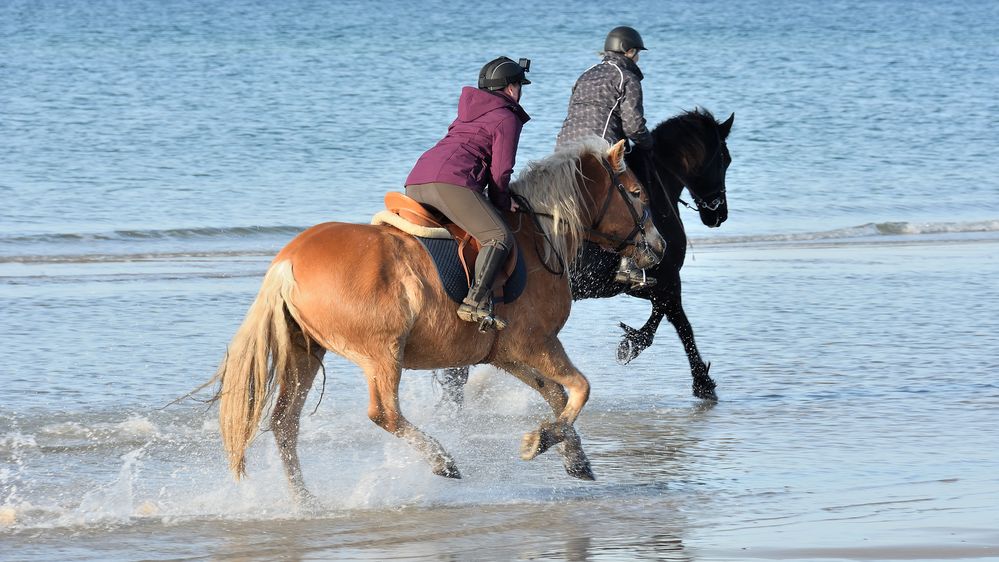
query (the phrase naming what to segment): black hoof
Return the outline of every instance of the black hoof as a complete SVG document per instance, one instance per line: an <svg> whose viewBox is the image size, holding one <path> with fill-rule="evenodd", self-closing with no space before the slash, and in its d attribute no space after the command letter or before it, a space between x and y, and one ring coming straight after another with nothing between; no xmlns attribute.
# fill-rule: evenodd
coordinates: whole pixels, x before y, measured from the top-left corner
<svg viewBox="0 0 999 562"><path fill-rule="evenodd" d="M617 352L617 362L621 365L626 365L629 363L640 354L640 350L637 350L631 340L627 339L623 339L619 345Z"/></svg>
<svg viewBox="0 0 999 562"><path fill-rule="evenodd" d="M694 376L694 380L692 386L693 394L696 398L713 401L719 401L715 391L716 383L712 380L708 374L710 367L710 362L704 367L703 371L699 370Z"/></svg>
<svg viewBox="0 0 999 562"><path fill-rule="evenodd" d="M436 475L448 478L457 479L461 479L462 477L457 467L451 464L449 464L433 471Z"/></svg>
<svg viewBox="0 0 999 562"><path fill-rule="evenodd" d="M307 515L317 515L323 512L325 508L321 502L312 494L308 490L302 489L294 495L297 509L299 513Z"/></svg>
<svg viewBox="0 0 999 562"><path fill-rule="evenodd" d="M625 335L618 347L617 354L617 360L619 364L626 365L639 356L651 343L650 339L644 333L620 322L620 327L624 330Z"/></svg>
<svg viewBox="0 0 999 562"><path fill-rule="evenodd" d="M582 461L569 463L565 463L565 469L567 474L572 477L582 480L595 481L595 476L588 460L583 458Z"/></svg>
<svg viewBox="0 0 999 562"><path fill-rule="evenodd" d="M718 402L718 398L714 388L710 388L702 386L695 384L693 387L693 396L700 399Z"/></svg>

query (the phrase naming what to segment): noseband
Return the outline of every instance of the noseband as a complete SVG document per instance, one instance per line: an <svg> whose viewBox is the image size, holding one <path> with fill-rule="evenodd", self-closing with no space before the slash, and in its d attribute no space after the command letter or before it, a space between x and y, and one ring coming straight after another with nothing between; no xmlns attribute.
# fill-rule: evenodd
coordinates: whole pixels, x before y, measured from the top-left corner
<svg viewBox="0 0 999 562"><path fill-rule="evenodd" d="M628 246L648 247L647 241L643 226L650 217L650 211L648 205L643 205L643 212L640 216L632 205L627 191L621 180L621 174L617 173L605 159L601 158L601 162L609 174L612 186L616 189L609 189L601 210L595 222L586 230L587 234L600 237L613 243L619 243L614 252L619 253ZM607 212L612 201L615 191L622 197L635 223L634 227L627 237L621 238L608 234L596 231ZM635 241L636 236L641 240Z"/></svg>

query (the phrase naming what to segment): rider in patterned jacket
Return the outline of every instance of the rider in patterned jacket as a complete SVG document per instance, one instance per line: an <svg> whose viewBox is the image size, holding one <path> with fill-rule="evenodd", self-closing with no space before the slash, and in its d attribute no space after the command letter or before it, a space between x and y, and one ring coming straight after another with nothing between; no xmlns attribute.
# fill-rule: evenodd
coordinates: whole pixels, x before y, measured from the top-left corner
<svg viewBox="0 0 999 562"><path fill-rule="evenodd" d="M645 153L646 158L636 158L632 161L648 160L654 142L645 121L641 82L643 75L637 64L641 50L647 50L639 33L631 27L622 26L612 29L605 41L602 61L586 70L575 83L569 103L568 112L556 141L556 150L587 137L598 136L613 144L622 139L629 139L634 147ZM655 281L645 277L644 273L628 258L622 257L615 280L635 286L651 285ZM644 174L640 174L643 180L648 181Z"/></svg>

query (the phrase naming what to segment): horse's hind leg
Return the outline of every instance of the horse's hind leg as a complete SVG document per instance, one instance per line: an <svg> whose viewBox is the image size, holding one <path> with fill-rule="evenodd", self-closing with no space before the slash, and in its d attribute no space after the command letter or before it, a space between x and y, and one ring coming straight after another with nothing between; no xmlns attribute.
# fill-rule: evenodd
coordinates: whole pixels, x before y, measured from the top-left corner
<svg viewBox="0 0 999 562"><path fill-rule="evenodd" d="M522 365L508 364L500 367L540 393L552 409L557 419L565 408L568 400L568 396L563 387L559 384L550 380L546 380L533 370ZM559 451L566 471L570 476L581 479L590 480L595 479L588 459L581 446L581 441L576 434L569 438L562 441L559 445Z"/></svg>
<svg viewBox="0 0 999 562"><path fill-rule="evenodd" d="M401 376L401 367L398 360L393 357L380 359L373 358L362 365L369 387L369 418L380 427L410 443L426 458L435 474L452 478L462 478L451 455L434 439L409 422L400 412L398 393Z"/></svg>
<svg viewBox="0 0 999 562"><path fill-rule="evenodd" d="M293 330L288 372L281 379L280 390L271 417L271 425L293 496L299 505L316 505L316 500L304 485L297 448L301 412L316 375L321 365L326 350L308 339L296 326Z"/></svg>
<svg viewBox="0 0 999 562"><path fill-rule="evenodd" d="M468 365L463 367L446 368L435 372L435 374L440 373L440 382L443 392L441 403L453 404L459 406L463 406L464 394L464 388L468 381L470 368Z"/></svg>

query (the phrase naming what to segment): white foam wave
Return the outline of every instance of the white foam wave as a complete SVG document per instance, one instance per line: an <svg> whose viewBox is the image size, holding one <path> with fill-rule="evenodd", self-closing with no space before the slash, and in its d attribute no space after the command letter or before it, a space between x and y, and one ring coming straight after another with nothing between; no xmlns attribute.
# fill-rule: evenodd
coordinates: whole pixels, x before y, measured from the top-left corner
<svg viewBox="0 0 999 562"><path fill-rule="evenodd" d="M37 448L38 444L34 436L29 435L25 435L19 432L12 432L0 437L0 453L9 453L23 449Z"/></svg>
<svg viewBox="0 0 999 562"><path fill-rule="evenodd" d="M907 236L986 233L999 233L999 219L967 222L908 222L904 221L872 223L825 231L792 233L780 233L740 236L691 237L695 244L705 245L744 244L776 242L798 242L860 239L887 236Z"/></svg>
<svg viewBox="0 0 999 562"><path fill-rule="evenodd" d="M0 529L105 528L152 520L168 524L195 520L270 520L309 517L336 517L352 511L445 505L530 503L547 500L580 485L566 478L557 455L550 454L526 464L517 457L521 434L552 414L536 393L509 375L488 367L473 368L465 409L446 415L436 407L436 397L429 377L412 377L404 396L407 416L454 454L464 478L456 481L433 475L424 458L407 444L372 424L364 414L364 396L355 401L332 394L319 414L304 418L299 449L306 481L323 506L318 514L300 512L289 494L281 460L271 434L265 433L255 441L248 454L249 477L237 483L228 472L218 438L217 420L201 411L179 423L137 415L112 421L63 420L38 426L34 432L10 433L3 440L29 452L20 468L2 476L4 494L0 495ZM54 481L47 475L53 466L70 466L68 471ZM58 443L83 442L85 446L58 447Z"/></svg>

